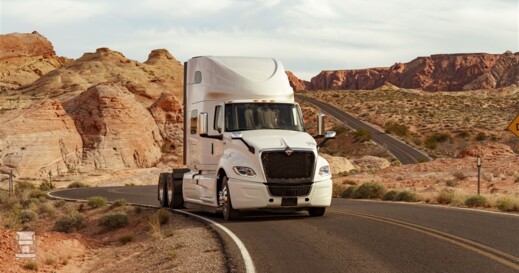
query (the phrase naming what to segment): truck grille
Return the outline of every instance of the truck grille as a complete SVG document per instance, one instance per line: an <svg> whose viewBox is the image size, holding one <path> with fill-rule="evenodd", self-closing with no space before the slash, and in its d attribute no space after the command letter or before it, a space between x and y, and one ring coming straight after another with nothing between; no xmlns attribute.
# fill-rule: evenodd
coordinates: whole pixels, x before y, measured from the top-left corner
<svg viewBox="0 0 519 273"><path fill-rule="evenodd" d="M266 183L268 189L271 196L291 197L302 196L306 196L310 193L312 185L311 183L301 184L296 185L290 184L280 184Z"/></svg>
<svg viewBox="0 0 519 273"><path fill-rule="evenodd" d="M294 151L289 155L284 151L267 151L262 153L261 157L264 170L267 180L267 182L278 183L293 183L310 182L312 179L315 157L313 152L309 151Z"/></svg>

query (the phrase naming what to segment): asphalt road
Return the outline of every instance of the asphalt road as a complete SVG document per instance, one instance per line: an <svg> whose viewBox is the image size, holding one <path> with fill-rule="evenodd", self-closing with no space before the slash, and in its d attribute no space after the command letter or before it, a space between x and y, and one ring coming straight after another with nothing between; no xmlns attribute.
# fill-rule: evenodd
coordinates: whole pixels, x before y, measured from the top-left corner
<svg viewBox="0 0 519 273"><path fill-rule="evenodd" d="M411 146L394 138L391 136L361 121L347 113L327 103L315 99L300 95L294 95L298 99L313 104L318 107L323 111L337 119L347 126L356 130L362 129L371 132L373 141L388 150L392 154L403 164L413 164L431 160L427 155Z"/></svg>
<svg viewBox="0 0 519 273"><path fill-rule="evenodd" d="M519 272L519 216L448 208L425 205L413 205L397 203L334 199L331 206L323 217L309 217L306 212L251 212L246 214L241 221L223 222L219 215L194 212L222 224L238 236L251 254L257 272L461 272ZM88 188L58 191L53 194L64 198L85 199L94 195L102 195L111 200L124 197L128 202L158 206L156 198L156 186L125 187Z"/></svg>

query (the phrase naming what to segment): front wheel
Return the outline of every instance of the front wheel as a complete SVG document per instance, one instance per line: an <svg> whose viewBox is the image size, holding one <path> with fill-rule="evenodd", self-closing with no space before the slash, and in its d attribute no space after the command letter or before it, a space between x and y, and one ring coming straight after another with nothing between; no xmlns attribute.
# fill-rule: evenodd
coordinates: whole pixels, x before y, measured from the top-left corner
<svg viewBox="0 0 519 273"><path fill-rule="evenodd" d="M162 173L159 175L158 190L158 199L160 203L161 207L168 207L169 204L168 199L167 179L168 173Z"/></svg>
<svg viewBox="0 0 519 273"><path fill-rule="evenodd" d="M308 211L311 217L323 216L325 214L326 208L327 207L311 207L313 208L309 208Z"/></svg>
<svg viewBox="0 0 519 273"><path fill-rule="evenodd" d="M223 200L221 200L222 202L222 211L224 220L227 221L235 220L239 218L239 211L234 209L232 206L231 197L228 185L228 179L229 178L225 177L223 178L221 194L220 195Z"/></svg>

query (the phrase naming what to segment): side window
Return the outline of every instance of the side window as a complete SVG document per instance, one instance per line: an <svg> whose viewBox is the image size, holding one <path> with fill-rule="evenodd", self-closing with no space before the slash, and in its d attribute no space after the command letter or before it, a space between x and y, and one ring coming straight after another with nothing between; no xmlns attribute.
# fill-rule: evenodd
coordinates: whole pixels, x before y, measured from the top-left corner
<svg viewBox="0 0 519 273"><path fill-rule="evenodd" d="M190 131L191 134L196 134L197 132L197 127L198 115L198 111L196 110L192 110L191 113Z"/></svg>
<svg viewBox="0 0 519 273"><path fill-rule="evenodd" d="M202 75L201 71L195 71L194 78L194 84L200 84L202 81Z"/></svg>
<svg viewBox="0 0 519 273"><path fill-rule="evenodd" d="M222 133L223 129L224 118L222 108L221 106L216 106L215 109L214 123L214 127L213 128L220 133Z"/></svg>

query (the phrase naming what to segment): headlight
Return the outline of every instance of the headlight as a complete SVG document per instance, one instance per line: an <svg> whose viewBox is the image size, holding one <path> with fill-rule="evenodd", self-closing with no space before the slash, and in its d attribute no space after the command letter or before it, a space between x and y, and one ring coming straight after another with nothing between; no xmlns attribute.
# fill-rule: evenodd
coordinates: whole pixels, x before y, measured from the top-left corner
<svg viewBox="0 0 519 273"><path fill-rule="evenodd" d="M326 176L330 175L330 166L328 165L324 166L322 166L319 170L319 175L322 176Z"/></svg>
<svg viewBox="0 0 519 273"><path fill-rule="evenodd" d="M237 174L241 176L254 177L256 176L256 174L254 170L252 168L243 166L234 166L233 169L233 171Z"/></svg>

